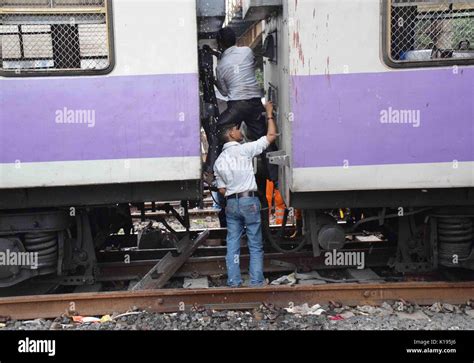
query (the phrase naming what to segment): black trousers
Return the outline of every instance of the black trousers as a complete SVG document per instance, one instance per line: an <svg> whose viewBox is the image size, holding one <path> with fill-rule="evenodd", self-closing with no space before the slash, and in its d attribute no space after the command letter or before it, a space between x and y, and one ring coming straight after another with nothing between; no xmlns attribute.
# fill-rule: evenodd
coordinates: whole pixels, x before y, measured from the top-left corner
<svg viewBox="0 0 474 363"><path fill-rule="evenodd" d="M260 98L253 98L248 100L230 101L227 104L228 108L219 116L217 124L217 133L223 125L234 123L240 125L244 121L248 129L247 136L252 142L267 134L267 128L266 119L264 114L265 110ZM217 135L213 135L212 140L209 141L209 149L206 164L206 170L212 172L215 161L222 151L222 146L219 141ZM273 143L262 155L263 162L266 167L269 179L276 181L278 175L278 169L276 165L269 165L266 156L266 152L276 150L276 147Z"/></svg>

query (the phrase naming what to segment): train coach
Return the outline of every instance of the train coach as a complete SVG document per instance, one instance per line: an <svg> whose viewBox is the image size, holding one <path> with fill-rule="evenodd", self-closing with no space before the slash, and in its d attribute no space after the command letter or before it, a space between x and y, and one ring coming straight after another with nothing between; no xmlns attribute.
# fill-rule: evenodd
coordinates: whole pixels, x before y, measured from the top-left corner
<svg viewBox="0 0 474 363"><path fill-rule="evenodd" d="M261 12L265 17L265 83L279 109L280 151L273 154L273 162L280 165L280 187L288 204L305 211L305 229L317 255L323 249L341 248L344 244L344 227L327 213L333 208L350 208L357 221L351 228L379 228L398 242L398 253L393 263L399 271L417 271L436 268L439 264L451 267L472 267L471 251L474 238L472 224L474 197L474 115L473 110L474 88L474 52L472 47L474 32L474 1L417 0L367 1L283 0L282 7L275 9L268 4ZM247 6L248 17L258 12Z"/></svg>
<svg viewBox="0 0 474 363"><path fill-rule="evenodd" d="M94 250L97 236L115 232L122 227L129 232L131 221L127 202L199 199L201 162L196 1L74 0L36 0L18 1L2 0L1 16L0 123L0 251L34 251L39 253L38 269L2 267L0 286L9 286L34 276L56 273L64 277L63 283L78 284L92 281L95 262Z"/></svg>

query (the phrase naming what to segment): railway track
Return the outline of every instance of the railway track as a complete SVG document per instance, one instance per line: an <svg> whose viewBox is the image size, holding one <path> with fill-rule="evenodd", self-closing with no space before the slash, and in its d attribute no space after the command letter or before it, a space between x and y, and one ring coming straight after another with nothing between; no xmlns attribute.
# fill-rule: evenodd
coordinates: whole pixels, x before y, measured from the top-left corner
<svg viewBox="0 0 474 363"><path fill-rule="evenodd" d="M323 256L314 257L312 252L301 252L292 254L278 253L266 253L264 256L264 272L268 273L285 272L297 270L301 271L307 271L331 268L325 264ZM101 262L98 266L98 281L115 281L132 280L144 275L160 260L132 260L128 263L120 262ZM192 276L190 277L226 274L225 255L217 256L192 257L176 272L175 277ZM362 249L347 249L346 252L362 252L367 253L367 266L373 267L386 266L389 259L395 252L394 248L390 247L381 247L371 250L366 248ZM248 272L249 258L249 254L243 254L240 261L242 273ZM140 253L138 257L144 257Z"/></svg>
<svg viewBox="0 0 474 363"><path fill-rule="evenodd" d="M379 305L385 301L396 301L401 299L421 305L428 305L438 302L457 304L465 303L474 297L474 281L440 281L440 276L431 277L434 281L429 276L422 281L413 281L393 282L391 278L377 282L366 283L362 280L357 283L340 280L336 283L329 283L322 285L269 285L259 288L243 288L233 289L222 287L214 287L203 289L166 288L153 290L67 293L8 297L0 298L0 316L18 320L44 318L53 318L63 315L99 315L126 312L132 310L143 310L153 312L165 313L203 309L226 310L249 309L265 304L270 304L282 308L292 304L324 304L335 301L348 306L363 305ZM278 253L269 253L265 254L264 269L267 274L280 274L297 270L301 272L327 269L332 267L324 265L324 257L314 257L310 251L290 254ZM106 284L111 281L127 281L141 278L160 260L135 260L125 263L115 260L121 256L113 255L110 262L99 262L97 281ZM218 275L225 275L225 256L204 256L190 258L178 271L173 278ZM367 266L386 266L388 260L394 253L393 247L380 246L375 248L363 248L347 250L367 253ZM241 255L241 266L243 274L248 270L249 255ZM147 257L142 250L133 258Z"/></svg>
<svg viewBox="0 0 474 363"><path fill-rule="evenodd" d="M54 318L64 314L73 315L100 315L124 312L137 309L153 312L166 313L199 309L230 310L255 308L263 304L270 304L282 308L292 304L324 304L335 302L350 306L361 305L379 305L385 301L396 301L401 299L421 305L428 305L438 302L457 304L463 304L474 297L474 281L453 281L442 276L421 277L422 281L411 281L393 276L368 283L364 280L328 279L329 283L318 285L269 285L259 288L245 288L232 289L219 286L201 289L165 288L151 290L67 293L8 297L0 298L0 316L18 320L42 318ZM165 254L174 250L173 248L155 250L146 250L104 251L99 260L96 281L102 283L139 280L158 263ZM341 269L336 266L326 266L324 255L313 257L311 250L295 253L265 253L264 270L267 275L297 271L302 272ZM203 247L196 257L189 258L174 275L173 278L220 275L225 277L225 246ZM366 267L386 267L390 257L395 254L394 246L384 243L370 243L362 245L355 243L345 248L345 252L357 252L366 254ZM248 271L249 257L243 247L241 259L241 268L243 273ZM132 258L127 262L122 261L125 254Z"/></svg>
<svg viewBox="0 0 474 363"><path fill-rule="evenodd" d="M402 282L400 283L362 284L355 283L308 286L267 286L259 288L239 288L235 289L225 288L195 289L166 289L152 290L67 294L48 295L0 298L0 315L19 320L39 318L55 318L66 313L70 315L77 314L91 316L138 310L163 313L186 311L194 309L234 310L255 308L264 303L271 304L276 307L286 307L292 304L321 304L336 302L349 306L362 305L379 305L385 301L396 301L401 299L420 305L428 305L438 301L454 304L462 304L474 297L474 282Z"/></svg>

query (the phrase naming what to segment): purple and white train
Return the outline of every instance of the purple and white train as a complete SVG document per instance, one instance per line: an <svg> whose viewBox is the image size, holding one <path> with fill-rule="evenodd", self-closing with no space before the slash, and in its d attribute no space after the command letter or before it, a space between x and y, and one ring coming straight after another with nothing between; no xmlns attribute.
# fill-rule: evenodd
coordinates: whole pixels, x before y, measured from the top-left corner
<svg viewBox="0 0 474 363"><path fill-rule="evenodd" d="M56 274L63 277L62 283L79 284L94 281L95 252L97 238L122 228L129 232L131 221L127 203L160 200L197 200L200 196L200 180L201 160L196 1L152 1L118 0L44 1L40 0L2 1L1 15L2 59L0 99L0 252L39 252L38 266L0 266L0 286L10 286L34 276Z"/></svg>
<svg viewBox="0 0 474 363"><path fill-rule="evenodd" d="M474 1L353 0L341 2L322 0L283 0L281 9L266 8L265 38L269 57L265 65L265 83L278 100L281 151L275 155L274 162L280 164L280 188L291 205L306 211L305 226L317 254L321 248L341 247L345 241L341 225L327 226L326 210L333 208L352 208L355 214L367 217L357 222L360 228L375 224L397 239L399 249L394 264L401 271L432 269L439 265L472 268L474 184L474 47Z"/></svg>
<svg viewBox="0 0 474 363"><path fill-rule="evenodd" d="M472 256L474 203L474 119L473 110L474 58L474 3L470 1L445 1L357 0L341 2L322 0L242 1L242 17L252 25L263 21L266 56L264 64L265 86L276 105L281 136L278 142L280 150L269 159L280 166L280 187L287 205L303 210L304 232L315 253L344 246L344 226L329 214L332 209L349 208L356 218L351 228L375 227L399 241L395 265L401 271L436 269L438 265L473 268ZM38 275L57 275L63 284L78 284L94 282L95 249L104 236L131 225L128 203L181 200L194 201L201 199L201 107L199 85L198 47L213 26L222 24L225 1L163 0L83 0L79 1L3 0L1 12L0 129L0 252L39 252L38 266L0 266L0 287L12 286ZM415 24L429 16L430 21L462 18L461 35L469 37L460 49L438 45L427 50L414 48Z"/></svg>

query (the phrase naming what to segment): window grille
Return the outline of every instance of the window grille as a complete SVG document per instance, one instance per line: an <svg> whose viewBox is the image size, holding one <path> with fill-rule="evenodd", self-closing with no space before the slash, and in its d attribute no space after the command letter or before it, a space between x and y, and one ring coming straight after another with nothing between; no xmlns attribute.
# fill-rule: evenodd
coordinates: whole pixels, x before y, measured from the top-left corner
<svg viewBox="0 0 474 363"><path fill-rule="evenodd" d="M2 75L73 73L102 73L110 69L112 64L112 38L110 14L111 5L109 0L0 0L0 37L1 41L0 52L0 61Z"/></svg>
<svg viewBox="0 0 474 363"><path fill-rule="evenodd" d="M384 23L388 26L386 40L387 44L385 56L392 65L423 63L427 65L439 63L443 64L465 62L470 60L474 61L474 0L389 0L386 15L389 19Z"/></svg>

